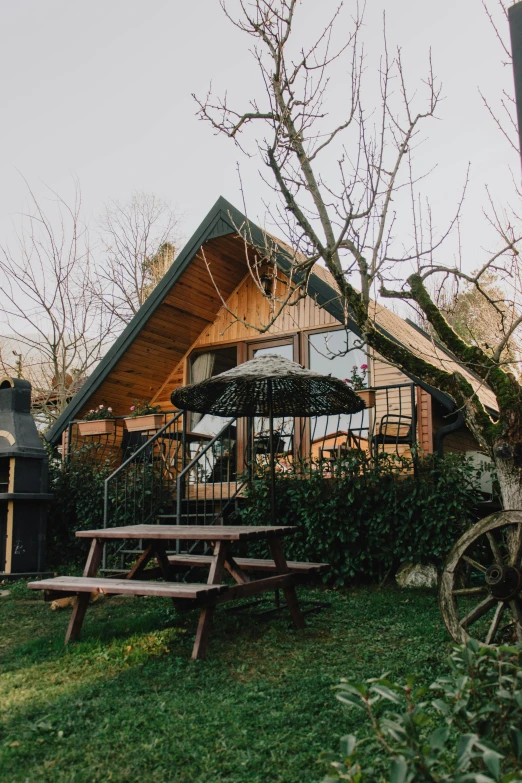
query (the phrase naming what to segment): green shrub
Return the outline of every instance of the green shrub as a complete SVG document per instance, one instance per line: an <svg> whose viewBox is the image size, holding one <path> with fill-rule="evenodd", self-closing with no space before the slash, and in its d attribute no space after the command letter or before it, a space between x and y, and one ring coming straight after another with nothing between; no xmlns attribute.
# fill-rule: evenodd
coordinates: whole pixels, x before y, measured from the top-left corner
<svg viewBox="0 0 522 783"><path fill-rule="evenodd" d="M438 678L429 688L418 686L414 677L408 677L405 684L394 683L385 677L352 683L343 680L337 688L337 698L344 704L360 713L368 731L365 740L351 734L341 739L341 757L325 753L321 759L328 763L329 771L322 783L334 783L340 779L354 783L495 783L511 783L522 780L522 648L480 646L473 640L465 647L456 648L449 660L450 676Z"/></svg>
<svg viewBox="0 0 522 783"><path fill-rule="evenodd" d="M385 454L375 462L356 450L333 467L334 480L324 470L325 465L316 465L314 470L303 470L301 475L279 474L276 481L277 516L279 524L298 525L298 533L287 541L287 552L291 559L328 562L331 566L328 578L340 586L355 577L381 578L392 568L403 561L430 562L440 565L451 547L473 519L473 505L479 498L475 479L476 471L471 462L458 455L447 455L443 458L433 455L418 459L415 472L412 460ZM266 524L270 517L270 480L266 475L253 483L246 491L246 501L241 513L242 524Z"/></svg>
<svg viewBox="0 0 522 783"><path fill-rule="evenodd" d="M75 538L77 530L103 527L103 514L104 480L114 470L111 460L96 461L92 448L86 446L79 450L74 460L64 464L59 455L51 454L49 462L49 475L50 491L55 495L49 509L46 560L48 567L84 562L88 541Z"/></svg>
<svg viewBox="0 0 522 783"><path fill-rule="evenodd" d="M56 454L50 456L50 490L54 496L49 510L46 560L48 568L84 563L89 540L75 538L77 530L96 529L104 526L104 502L105 480L115 469L114 460L103 457L97 443L85 445L75 451L73 458L64 463ZM136 460L119 482L112 482L109 492L110 526L126 525L153 521L157 513L166 509L169 500L158 464L147 460Z"/></svg>

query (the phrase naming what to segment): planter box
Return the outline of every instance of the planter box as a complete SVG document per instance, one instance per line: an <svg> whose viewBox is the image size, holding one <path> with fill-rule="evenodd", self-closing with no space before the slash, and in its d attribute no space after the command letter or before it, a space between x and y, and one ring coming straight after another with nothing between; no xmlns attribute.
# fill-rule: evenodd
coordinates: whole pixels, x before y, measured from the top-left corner
<svg viewBox="0 0 522 783"><path fill-rule="evenodd" d="M104 434L112 434L115 430L115 419L99 419L97 420L93 420L78 422L79 432L81 436L88 436Z"/></svg>
<svg viewBox="0 0 522 783"><path fill-rule="evenodd" d="M128 431L139 431L158 430L164 423L164 415L160 413L150 414L134 417L129 417L124 419L125 424Z"/></svg>
<svg viewBox="0 0 522 783"><path fill-rule="evenodd" d="M364 400L366 408L370 408L375 407L376 397L376 393L374 389L363 389L356 392L358 396Z"/></svg>

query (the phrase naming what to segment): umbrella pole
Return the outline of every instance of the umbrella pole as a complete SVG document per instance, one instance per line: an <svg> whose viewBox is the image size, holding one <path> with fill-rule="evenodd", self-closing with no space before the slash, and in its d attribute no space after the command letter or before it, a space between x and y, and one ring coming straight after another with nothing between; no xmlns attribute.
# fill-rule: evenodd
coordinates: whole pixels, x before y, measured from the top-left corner
<svg viewBox="0 0 522 783"><path fill-rule="evenodd" d="M272 380L269 378L267 385L267 397L269 416L269 439L270 461L270 495L271 517L272 526L276 524L276 498L275 475L274 433L273 432L273 405Z"/></svg>

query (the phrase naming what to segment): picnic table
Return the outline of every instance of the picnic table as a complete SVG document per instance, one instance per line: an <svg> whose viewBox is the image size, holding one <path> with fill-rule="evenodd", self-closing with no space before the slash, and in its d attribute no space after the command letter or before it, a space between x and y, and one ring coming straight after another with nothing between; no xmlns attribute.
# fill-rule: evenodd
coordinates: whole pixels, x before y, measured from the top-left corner
<svg viewBox="0 0 522 783"><path fill-rule="evenodd" d="M27 586L32 589L43 589L45 599L51 601L58 596L77 595L64 643L78 639L89 601L91 593L120 594L170 597L178 610L197 608L201 611L192 654L192 659L200 659L206 656L213 615L217 604L282 589L295 627L303 628L305 623L295 590L296 584L304 582L311 574L320 572L328 568L328 564L287 562L284 552L283 538L294 533L298 528L290 526L241 526L133 525L76 532L77 538L91 538L91 545L82 577L64 576L32 582ZM144 550L127 574L104 578L97 575L102 557L104 542L111 540L142 540ZM231 550L239 542L250 542L266 540L273 559L235 558ZM212 555L181 554L169 557L167 553L168 542L181 540L208 542L212 549ZM209 569L207 583L172 582L172 575L183 567L190 568L197 567ZM222 584L225 571L234 579L235 584ZM153 559L158 565L154 568L146 568ZM156 581L156 576L162 576L165 581Z"/></svg>

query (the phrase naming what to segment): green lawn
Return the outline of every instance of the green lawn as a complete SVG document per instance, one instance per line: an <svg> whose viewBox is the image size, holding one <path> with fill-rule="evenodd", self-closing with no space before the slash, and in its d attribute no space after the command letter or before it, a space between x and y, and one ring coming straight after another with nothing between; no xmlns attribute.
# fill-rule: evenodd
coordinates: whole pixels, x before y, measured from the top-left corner
<svg viewBox="0 0 522 783"><path fill-rule="evenodd" d="M190 656L197 619L195 612L179 617L166 599L147 598L105 600L89 608L81 642L64 649L62 640L71 610L52 612L39 596L18 582L8 596L0 599L0 783L104 783L111 780L120 783L307 783L323 779L324 767L316 762L322 750L337 749L340 735L358 729L357 720L336 701L330 688L342 677L364 678L390 671L395 678L414 672L428 683L443 671L450 644L440 617L434 592L400 592L395 589L300 590L301 598L330 600L332 607L309 617L306 631L291 630L286 614L261 622L248 611L239 616L217 609L208 660L191 663Z"/></svg>

